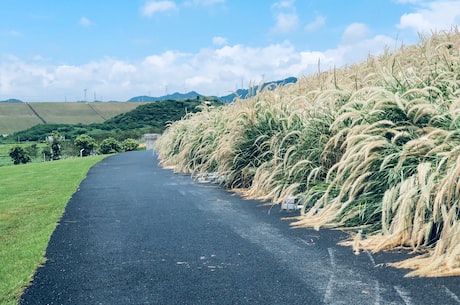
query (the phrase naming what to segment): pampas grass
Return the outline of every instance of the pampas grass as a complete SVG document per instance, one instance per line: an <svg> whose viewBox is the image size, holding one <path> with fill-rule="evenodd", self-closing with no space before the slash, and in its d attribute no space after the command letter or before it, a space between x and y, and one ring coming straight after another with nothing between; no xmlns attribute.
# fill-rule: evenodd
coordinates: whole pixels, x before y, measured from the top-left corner
<svg viewBox="0 0 460 305"><path fill-rule="evenodd" d="M392 53L387 50L380 56L371 56L363 63L329 71L320 71L314 75L299 79L297 83L256 92L248 99L239 99L226 106L189 115L182 120L172 124L157 142L160 162L163 166L194 175L215 172L221 177L224 185L248 197L267 201L271 204L280 204L293 196L300 199L303 205L299 215L292 218L292 226L299 228L347 227L359 229L356 238L348 243L357 253L361 249L379 252L404 246L421 255L393 264L397 267L414 269L408 276L435 276L460 275L460 131L460 35L456 27L450 31L436 33L420 37L419 44L400 48Z"/></svg>

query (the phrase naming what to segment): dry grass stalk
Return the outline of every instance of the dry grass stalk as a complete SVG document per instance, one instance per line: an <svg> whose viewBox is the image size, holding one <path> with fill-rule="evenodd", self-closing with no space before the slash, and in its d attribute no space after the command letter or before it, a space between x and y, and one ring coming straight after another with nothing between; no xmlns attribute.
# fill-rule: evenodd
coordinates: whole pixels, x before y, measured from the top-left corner
<svg viewBox="0 0 460 305"><path fill-rule="evenodd" d="M419 276L460 275L460 227L457 212L460 208L460 109L460 34L455 27L450 31L422 37L418 45L403 47L393 52L386 51L380 56L370 57L363 63L330 71L321 71L320 65L317 74L299 79L297 83L259 92L248 99L240 99L224 107L191 115L181 121L173 123L158 141L160 163L177 171L196 173L216 172L226 177L225 185L230 188L241 188L245 196L280 203L291 196L304 198L304 207L291 225L295 227L357 227L363 230L351 244L356 252L360 249L378 251L400 247L410 247L414 252L425 250L424 254L394 265L415 270L410 275Z"/></svg>

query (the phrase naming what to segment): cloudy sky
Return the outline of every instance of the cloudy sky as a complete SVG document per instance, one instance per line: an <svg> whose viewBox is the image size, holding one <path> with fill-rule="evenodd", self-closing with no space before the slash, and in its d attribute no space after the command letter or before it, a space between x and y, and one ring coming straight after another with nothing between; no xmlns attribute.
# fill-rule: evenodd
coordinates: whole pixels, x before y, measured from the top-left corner
<svg viewBox="0 0 460 305"><path fill-rule="evenodd" d="M125 101L134 96L142 95L159 96L169 93L195 91L205 95L225 95L238 88L265 80L277 80L292 76L301 77L316 72L319 59L323 69L342 66L364 60L368 54L378 54L386 47L393 49L403 44L417 43L419 34L448 29L460 24L460 0L259 0L164 0L160 1L130 0L81 0L75 1L39 0L1 0L0 6L0 100L15 98L30 102L44 101L111 100Z"/></svg>

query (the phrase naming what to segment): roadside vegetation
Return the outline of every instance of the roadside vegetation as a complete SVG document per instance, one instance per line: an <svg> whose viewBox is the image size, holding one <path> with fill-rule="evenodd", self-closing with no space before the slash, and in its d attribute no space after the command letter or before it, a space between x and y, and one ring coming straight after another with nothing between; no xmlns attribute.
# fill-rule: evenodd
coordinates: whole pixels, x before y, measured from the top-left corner
<svg viewBox="0 0 460 305"><path fill-rule="evenodd" d="M221 107L189 115L181 121L173 122L157 142L161 164L176 171L197 175L214 172L226 187L237 190L246 196L280 204L294 198L302 205L300 215L290 219L295 228L349 228L355 238L347 243L358 253L362 250L381 251L404 247L420 255L392 265L397 267L414 269L408 276L437 276L460 275L460 34L457 29L421 37L419 44L402 47L394 51L385 50L382 56L371 56L361 64L324 71L319 63L316 75L299 79L297 83L259 92L254 97Z"/></svg>
<svg viewBox="0 0 460 305"><path fill-rule="evenodd" d="M28 284L37 267L45 261L44 254L50 237L68 201L86 175L90 167L104 158L104 156L95 156L97 157L78 158L42 163L0 167L0 304L11 305L16 305L21 292Z"/></svg>

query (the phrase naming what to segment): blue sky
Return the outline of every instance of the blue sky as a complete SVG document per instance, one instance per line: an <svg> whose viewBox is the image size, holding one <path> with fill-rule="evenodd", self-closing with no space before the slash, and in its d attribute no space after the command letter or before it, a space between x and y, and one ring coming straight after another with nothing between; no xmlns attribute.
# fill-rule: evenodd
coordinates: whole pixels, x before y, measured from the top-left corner
<svg viewBox="0 0 460 305"><path fill-rule="evenodd" d="M181 1L99 0L60 1L42 0L2 0L0 5L0 100L15 98L31 102L39 101L114 100L124 101L136 95L162 96L166 93L196 91L205 95L226 95L237 88L265 80L277 80L291 76L301 77L316 72L319 59L324 69L355 63L365 59L368 54L380 54L386 46L393 49L401 45L418 43L418 34L448 29L460 24L460 0L276 0L185 0Z"/></svg>

